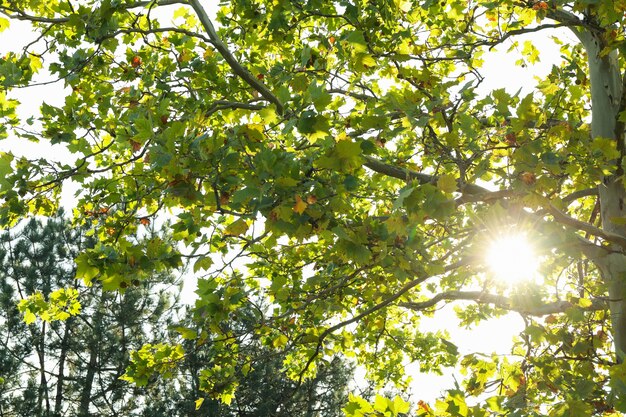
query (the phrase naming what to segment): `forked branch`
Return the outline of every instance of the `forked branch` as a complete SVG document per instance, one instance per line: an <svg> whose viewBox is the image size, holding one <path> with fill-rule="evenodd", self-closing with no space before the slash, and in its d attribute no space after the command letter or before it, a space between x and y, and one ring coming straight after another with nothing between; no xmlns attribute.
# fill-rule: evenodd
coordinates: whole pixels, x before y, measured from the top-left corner
<svg viewBox="0 0 626 417"><path fill-rule="evenodd" d="M207 13L198 0L188 0L194 10L212 42L212 43L236 75L237 75L267 100L275 105L278 113L282 115L284 111L283 105L277 97L260 81L249 72L232 54L228 48L220 38L215 29Z"/></svg>

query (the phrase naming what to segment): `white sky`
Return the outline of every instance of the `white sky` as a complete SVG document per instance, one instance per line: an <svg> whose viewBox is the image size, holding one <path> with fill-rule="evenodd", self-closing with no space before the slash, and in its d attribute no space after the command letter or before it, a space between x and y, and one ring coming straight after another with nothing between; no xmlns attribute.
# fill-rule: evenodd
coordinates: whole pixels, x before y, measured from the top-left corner
<svg viewBox="0 0 626 417"><path fill-rule="evenodd" d="M514 65L515 58L506 55L506 47L499 48L504 52L494 51L485 55L485 64L481 71L486 80L481 87L482 94L497 88L504 88L512 94L521 88L530 91L535 84L534 75L544 76L549 72L552 64L560 60L559 47L549 40L547 35L563 35L563 31L552 30L518 38L521 45L525 39L536 39L534 44L541 52L541 63L523 68ZM470 330L460 329L451 307L446 307L438 314L436 319L424 320L424 330L433 330L445 328L450 332L452 341L459 347L461 354L476 352L507 354L510 350L512 336L516 335L524 327L520 317L512 314L502 318L490 320ZM31 115L36 114L42 102L59 105L64 97L62 82L51 85L28 88L12 92L10 97L18 98L22 104L19 109L20 115L25 119ZM57 158L62 161L72 157L61 145L52 146L43 142L36 144L15 139L0 140L0 151L10 151L17 155L26 155L30 158ZM443 389L452 387L451 373L445 376L421 375L416 373L412 387L414 402L420 399L433 400ZM26 22L11 22L11 27L0 35L0 53L3 54L10 50L17 51L35 36ZM66 206L71 206L76 189L69 187L64 191L62 203ZM184 291L185 298L190 301L194 296L195 280L192 276L185 280L194 284L185 286ZM212 17L216 11L216 2L204 0L205 5ZM413 364L409 369L418 369ZM573 38L566 33L568 39Z"/></svg>

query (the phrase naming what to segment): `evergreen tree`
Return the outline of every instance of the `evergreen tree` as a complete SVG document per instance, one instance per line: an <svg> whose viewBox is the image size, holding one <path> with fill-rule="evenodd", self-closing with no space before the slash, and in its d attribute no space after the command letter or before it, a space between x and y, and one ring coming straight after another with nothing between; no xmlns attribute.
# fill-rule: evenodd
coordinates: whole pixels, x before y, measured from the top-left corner
<svg viewBox="0 0 626 417"><path fill-rule="evenodd" d="M283 368L285 355L263 345L261 341L253 336L253 327L258 324L251 311L246 311L236 316L231 316L226 324L237 338L247 341L238 347L245 360L235 365L239 386L229 406L206 396L206 389L203 385L203 370L215 363L215 359L220 357L223 344L221 340L214 340L199 344L194 340L186 340L183 344L186 354L175 379L162 379L148 389L146 394L151 400L147 403L142 416L147 417L182 417L193 416L230 417L343 417L342 409L348 401L348 391L354 368L344 358L337 356L329 360L317 370L315 377L300 382L288 377ZM201 334L202 328L192 329L186 330ZM197 407L196 399L205 400ZM157 394L167 392L165 396ZM190 320L186 324L192 326Z"/></svg>
<svg viewBox="0 0 626 417"><path fill-rule="evenodd" d="M23 416L55 416L66 415L85 416L130 415L133 411L129 407L127 384L119 378L124 372L128 362L130 349L135 349L157 337L164 338L164 330L173 316L169 312L175 300L165 285L172 284L173 277L163 274L151 280L134 281L136 285L123 292L103 292L100 285L87 286L75 277L74 259L80 251L93 246L95 241L88 236L87 228L72 228L62 216L44 220L32 219L14 231L3 233L0 239L0 375L0 415ZM40 294L46 303L55 291L71 286L79 291L80 312L64 320L38 320L27 325L17 303L35 294Z"/></svg>
<svg viewBox="0 0 626 417"><path fill-rule="evenodd" d="M194 400L203 397L199 384L201 372L219 350L219 344L212 340L197 346L195 341L186 340L184 364L172 378L151 378L144 387L131 387L121 379L129 362L130 352L139 350L144 344L173 336L167 329L176 328L177 310L181 305L169 289L174 282L173 276L166 274L147 280L128 279L131 284L124 292L104 291L97 281L90 287L77 278L73 259L82 251L96 245L86 227L72 228L63 215L44 220L33 219L0 237L0 397L0 416L30 417L35 416L163 416L182 417L198 415L219 417L272 416L332 417L342 415L341 409L347 400L347 388L352 369L343 361L337 358L321 369L316 377L299 386L281 371L283 357L262 346L256 338L242 348L255 365L246 372L247 363L237 364L241 378L240 389L231 407L209 399L197 411ZM81 311L65 320L37 320L27 325L18 303L39 292L46 302L55 291L67 287L77 288ZM252 313L231 317L226 325L241 334L249 333L255 323Z"/></svg>

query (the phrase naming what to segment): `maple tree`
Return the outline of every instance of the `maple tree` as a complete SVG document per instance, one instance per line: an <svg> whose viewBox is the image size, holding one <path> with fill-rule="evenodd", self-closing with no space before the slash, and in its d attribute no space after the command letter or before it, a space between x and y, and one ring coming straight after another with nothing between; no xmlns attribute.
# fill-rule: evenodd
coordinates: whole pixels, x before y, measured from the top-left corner
<svg viewBox="0 0 626 417"><path fill-rule="evenodd" d="M201 332L180 329L182 338L219 341L221 347L200 374L200 389L210 397L231 401L246 360L237 343L249 336L289 355L284 368L297 382L313 376L317 367L339 354L353 356L375 382L405 384L404 363L418 360L422 370L436 372L451 365L462 368L466 379L440 400L425 399L416 406L418 415L588 415L626 411L626 217L623 161L626 100L623 69L625 1L358 0L224 1L215 17L197 0L15 1L2 1L0 27L10 30L11 20L29 21L38 35L22 52L6 54L0 61L2 133L63 146L75 156L70 162L20 157L4 152L0 157L0 221L8 225L29 214L51 214L65 182L80 183L75 222L94 221L99 244L76 257L78 278L100 281L105 289L122 291L134 281L189 260L199 280L194 319ZM461 355L444 334L419 331L420 317L435 315L437 306L461 300L457 312L465 326L510 312L521 313L527 324L508 357ZM572 37L557 36L561 55L528 94L498 88L483 94L482 59L499 45L523 66L541 59L536 44L565 31ZM541 256L541 282L508 287L492 279L481 253L492 236L523 229ZM155 344L137 351L125 377L142 385L158 374L170 375L186 354L180 344ZM37 83L43 68L66 87L63 104L43 103L39 114L21 122L11 91ZM407 412L403 400L378 397L374 404L353 396L346 408L347 415ZM178 246L156 238L139 245L131 238L162 214L173 217L172 230ZM225 320L244 310L256 312L254 333L241 336ZM269 301L270 309L254 308Z"/></svg>

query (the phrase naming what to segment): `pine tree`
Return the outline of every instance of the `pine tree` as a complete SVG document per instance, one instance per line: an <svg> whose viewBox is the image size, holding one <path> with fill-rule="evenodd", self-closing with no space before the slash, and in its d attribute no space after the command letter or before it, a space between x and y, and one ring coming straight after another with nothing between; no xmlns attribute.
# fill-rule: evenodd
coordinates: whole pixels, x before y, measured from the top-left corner
<svg viewBox="0 0 626 417"><path fill-rule="evenodd" d="M184 417L199 416L224 417L339 417L344 415L342 409L348 401L348 392L354 369L346 359L339 356L333 358L319 368L315 377L300 382L288 377L282 368L285 355L262 345L260 340L250 337L252 327L259 324L253 320L253 314L244 314L236 317L232 316L226 325L248 342L240 346L242 356L247 358L245 362L236 364L239 385L230 405L226 405L207 396L201 381L203 370L212 364L215 357L219 357L223 345L220 340L207 341L199 345L193 340L187 340L184 344L186 355L178 374L174 379L161 380L147 389L146 395L149 399L141 417ZM204 399L198 410L194 400ZM158 393L168 392L165 396ZM187 325L193 325L188 320Z"/></svg>
<svg viewBox="0 0 626 417"><path fill-rule="evenodd" d="M186 354L183 365L173 378L154 378L144 387L133 387L120 379L127 367L131 351L140 349L144 344L180 336L168 330L180 326L178 310L182 305L170 289L175 279L166 274L138 282L123 291L104 291L97 281L91 287L76 278L74 259L81 251L95 246L88 227L72 227L62 214L43 220L33 219L0 236L0 416L30 417L83 416L107 416L184 417L198 415L219 417L270 416L333 417L342 415L341 409L347 401L347 390L352 368L343 360L336 358L320 369L316 377L299 385L281 371L283 356L263 347L258 339L252 339L242 348L254 364L245 372L246 363L237 364L241 378L238 393L230 407L208 398L197 411L194 400L204 396L200 386L200 374L219 351L218 344L211 341L198 345L192 340L185 341ZM80 313L63 320L44 321L39 319L28 325L18 307L19 301L39 292L47 301L54 291L68 286L79 290ZM255 323L255 315L251 313L232 317L224 325L242 335L250 332ZM181 324L195 326L188 318Z"/></svg>
<svg viewBox="0 0 626 417"><path fill-rule="evenodd" d="M142 282L124 292L103 292L100 285L87 286L80 280L75 279L74 259L79 252L93 246L95 241L88 236L88 227L72 228L62 215L44 221L33 219L0 237L0 415L23 416L55 416L66 415L85 416L130 415L128 384L119 379L127 366L130 350L135 349L157 337L162 337L172 315L169 311L176 301L166 289L174 277L165 274ZM64 320L40 320L26 325L17 306L19 301L39 292L48 301L54 290L70 287L78 289L81 312Z"/></svg>

